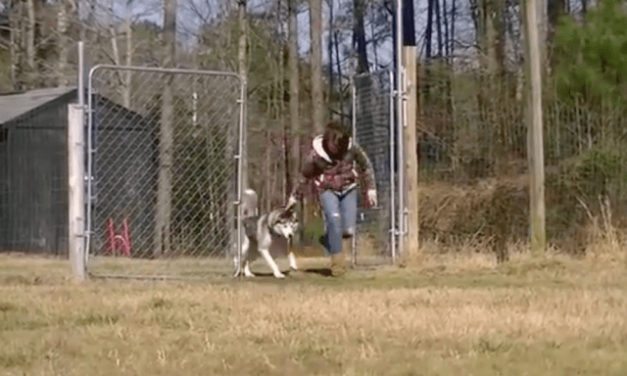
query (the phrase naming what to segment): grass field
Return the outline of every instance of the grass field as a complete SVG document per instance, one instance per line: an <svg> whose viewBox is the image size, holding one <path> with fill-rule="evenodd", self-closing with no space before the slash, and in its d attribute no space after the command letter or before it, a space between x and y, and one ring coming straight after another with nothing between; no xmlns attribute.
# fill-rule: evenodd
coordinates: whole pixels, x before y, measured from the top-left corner
<svg viewBox="0 0 627 376"><path fill-rule="evenodd" d="M373 271L351 271L343 279L333 279L317 273L298 272L281 281L266 276L243 282L224 279L208 282L144 282L124 280L93 280L78 286L67 278L68 264L62 260L26 257L0 256L0 375L336 375L622 375L627 375L627 281L624 252L599 252L581 260L552 254L535 260L524 254L514 254L510 263L496 267L492 256L461 251L454 256L430 254L402 269L381 269ZM308 266L319 266L320 260L309 261Z"/></svg>

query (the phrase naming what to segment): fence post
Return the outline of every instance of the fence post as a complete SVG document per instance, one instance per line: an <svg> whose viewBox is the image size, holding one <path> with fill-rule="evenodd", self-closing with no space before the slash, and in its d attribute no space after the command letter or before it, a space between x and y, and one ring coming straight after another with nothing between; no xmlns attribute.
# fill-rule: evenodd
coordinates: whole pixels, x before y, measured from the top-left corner
<svg viewBox="0 0 627 376"><path fill-rule="evenodd" d="M68 176L69 180L68 189L69 198L68 203L69 210L68 223L68 232L69 258L71 265L72 274L75 280L82 281L85 279L85 244L84 240L85 222L85 216L84 211L85 205L84 182L84 153L85 149L83 119L84 117L84 106L71 103L68 107Z"/></svg>
<svg viewBox="0 0 627 376"><path fill-rule="evenodd" d="M416 128L417 106L416 46L403 46L403 63L406 74L406 123L403 129L404 133L404 139L406 144L404 157L405 161L406 178L405 183L407 202L408 217L407 228L407 256L415 256L419 250L419 221L418 212L419 208L418 195L418 163L416 147L417 143L416 138Z"/></svg>

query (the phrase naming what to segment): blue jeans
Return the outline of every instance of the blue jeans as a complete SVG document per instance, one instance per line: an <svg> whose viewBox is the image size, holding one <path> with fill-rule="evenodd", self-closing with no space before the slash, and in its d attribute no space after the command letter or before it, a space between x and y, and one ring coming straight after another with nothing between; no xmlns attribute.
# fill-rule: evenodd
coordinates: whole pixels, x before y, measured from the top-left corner
<svg viewBox="0 0 627 376"><path fill-rule="evenodd" d="M322 239L322 244L327 250L330 255L340 254L342 251L342 237L351 238L355 233L358 205L359 189L356 187L344 193L330 190L323 191L320 195L320 200L325 219L326 228L326 232Z"/></svg>

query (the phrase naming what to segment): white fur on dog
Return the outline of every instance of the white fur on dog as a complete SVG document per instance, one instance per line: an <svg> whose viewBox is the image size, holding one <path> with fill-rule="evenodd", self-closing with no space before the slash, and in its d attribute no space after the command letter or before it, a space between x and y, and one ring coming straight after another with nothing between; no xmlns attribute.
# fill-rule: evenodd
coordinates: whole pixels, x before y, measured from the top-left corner
<svg viewBox="0 0 627 376"><path fill-rule="evenodd" d="M245 220L249 221L249 225L253 223L256 230L254 236L250 237L245 232L242 244L242 258L238 266L238 256L234 255L234 263L237 271L235 276L239 276L242 271L245 277L254 277L254 275L250 270L250 262L256 260L260 255L265 260L276 278L284 278L285 276L279 269L271 254L285 254L288 247L288 240L294 236L299 225L296 216L293 212L288 213L284 213L283 209L276 209L267 214L263 214L257 217L257 196L255 190L247 189L242 200L245 209L246 216ZM290 268L297 270L296 259L291 249L288 256Z"/></svg>

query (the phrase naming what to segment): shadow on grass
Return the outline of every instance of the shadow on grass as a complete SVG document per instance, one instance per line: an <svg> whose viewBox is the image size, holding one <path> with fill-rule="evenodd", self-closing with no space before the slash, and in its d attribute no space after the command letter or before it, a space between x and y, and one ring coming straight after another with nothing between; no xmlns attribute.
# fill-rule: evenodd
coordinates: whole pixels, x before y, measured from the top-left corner
<svg viewBox="0 0 627 376"><path fill-rule="evenodd" d="M326 277L332 277L331 270L328 268L304 268L297 271L290 270L286 271L282 271L283 274L287 276L310 275L314 275ZM270 277L274 278L273 272L263 272L255 271L255 276L262 277Z"/></svg>
<svg viewBox="0 0 627 376"><path fill-rule="evenodd" d="M326 277L331 277L332 275L331 270L328 268L310 268L306 269L301 270L303 273L314 274Z"/></svg>

